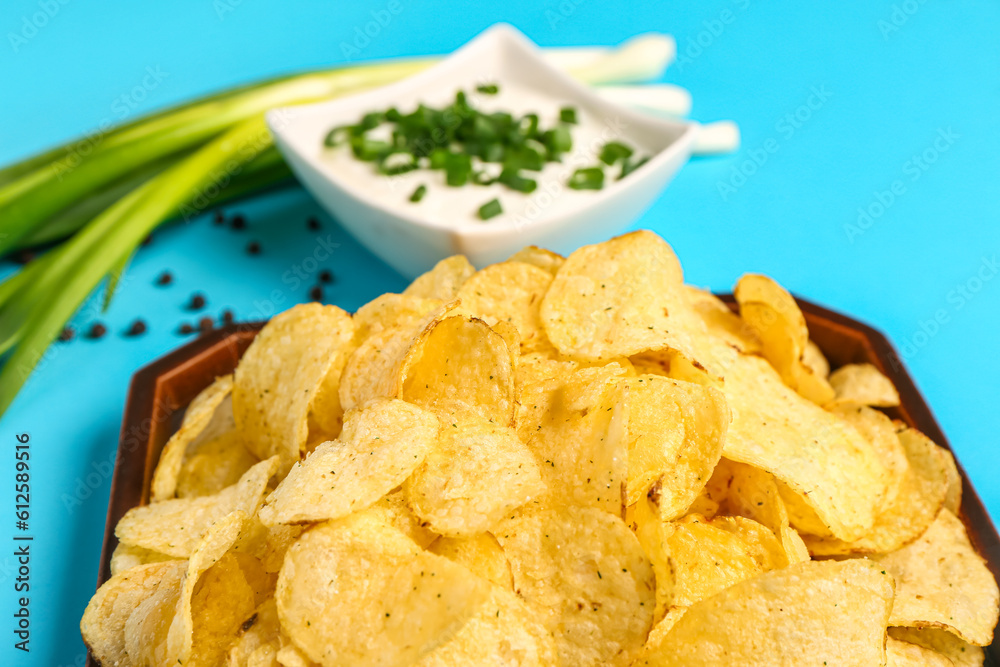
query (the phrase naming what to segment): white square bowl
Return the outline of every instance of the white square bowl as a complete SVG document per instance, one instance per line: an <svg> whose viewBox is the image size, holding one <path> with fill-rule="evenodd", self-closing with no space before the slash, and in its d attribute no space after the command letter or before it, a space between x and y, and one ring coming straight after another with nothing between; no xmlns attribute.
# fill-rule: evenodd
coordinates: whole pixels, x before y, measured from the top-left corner
<svg viewBox="0 0 1000 667"><path fill-rule="evenodd" d="M406 277L412 278L447 256L464 253L477 268L502 260L526 245L537 245L567 253L584 244L601 241L624 229L650 205L689 157L698 126L694 123L652 117L604 100L587 87L547 63L537 47L513 27L501 24L490 28L438 64L404 80L355 95L311 104L272 110L266 117L275 142L303 186L360 242ZM614 128L613 136L643 149L651 159L624 179L610 181L603 189L578 196L570 206L551 206L551 199L568 191L538 189L528 215L503 216L477 224L459 224L443 219L429 219L418 211L387 203L376 187L370 191L357 187L330 168L323 141L332 126L356 123L364 113L395 106L406 112L423 102L430 104L453 99L457 89L474 91L484 81L538 91L559 106L570 105Z"/></svg>

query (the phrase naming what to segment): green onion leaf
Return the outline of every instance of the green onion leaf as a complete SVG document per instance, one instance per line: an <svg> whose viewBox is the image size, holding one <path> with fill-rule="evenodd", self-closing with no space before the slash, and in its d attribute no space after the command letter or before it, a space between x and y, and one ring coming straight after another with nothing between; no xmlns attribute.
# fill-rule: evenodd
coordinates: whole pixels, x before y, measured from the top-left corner
<svg viewBox="0 0 1000 667"><path fill-rule="evenodd" d="M623 162L620 174L617 180L621 180L628 175L645 164L649 161L649 157L647 156L640 159L633 161L626 160Z"/></svg>
<svg viewBox="0 0 1000 667"><path fill-rule="evenodd" d="M598 167L585 168L577 169L570 178L568 182L568 186L573 189L580 190L599 190L603 188L604 180L604 172L602 168Z"/></svg>
<svg viewBox="0 0 1000 667"><path fill-rule="evenodd" d="M420 184L414 191L411 195L409 199L413 203L419 202L423 199L427 191L426 185Z"/></svg>
<svg viewBox="0 0 1000 667"><path fill-rule="evenodd" d="M536 188L538 183L534 180L520 176L516 169L505 168L498 177L499 182L516 191L524 193L532 193Z"/></svg>
<svg viewBox="0 0 1000 667"><path fill-rule="evenodd" d="M578 123L577 116L577 112L575 107L564 107L560 109L560 121L564 123L576 124Z"/></svg>
<svg viewBox="0 0 1000 667"><path fill-rule="evenodd" d="M344 125L336 127L329 131L324 140L324 145L328 147L334 147L350 140L354 134L355 126Z"/></svg>
<svg viewBox="0 0 1000 667"><path fill-rule="evenodd" d="M494 84L486 84L477 86L477 91L484 94L492 95L496 95L499 91L498 85Z"/></svg>
<svg viewBox="0 0 1000 667"><path fill-rule="evenodd" d="M572 139L569 129L564 126L560 126L553 129L546 131L543 136L543 142L547 148L550 156L557 156L561 153L567 152L572 149Z"/></svg>
<svg viewBox="0 0 1000 667"><path fill-rule="evenodd" d="M615 141L610 141L603 146L599 156L601 161L608 165L613 165L620 160L624 160L628 158L633 154L633 150L623 143Z"/></svg>
<svg viewBox="0 0 1000 667"><path fill-rule="evenodd" d="M478 210L478 214L481 220L487 220L497 216L503 212L502 207L498 199L496 198L482 205Z"/></svg>
<svg viewBox="0 0 1000 667"><path fill-rule="evenodd" d="M449 153L445 162L446 182L449 186L456 187L464 185L468 180L471 174L471 159L468 154L460 153Z"/></svg>

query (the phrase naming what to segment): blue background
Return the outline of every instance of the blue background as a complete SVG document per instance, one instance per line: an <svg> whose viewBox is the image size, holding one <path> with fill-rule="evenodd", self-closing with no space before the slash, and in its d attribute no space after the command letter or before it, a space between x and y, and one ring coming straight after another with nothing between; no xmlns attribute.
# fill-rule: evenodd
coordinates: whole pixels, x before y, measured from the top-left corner
<svg viewBox="0 0 1000 667"><path fill-rule="evenodd" d="M1000 116L1000 5L982 0L880 2L853 0L819 10L813 3L717 0L694 3L617 2L598 0L474 3L400 1L402 10L347 59L342 46L389 4L384 0L345 3L184 0L162 3L5 0L0 18L0 163L6 163L120 119L261 77L353 59L449 52L495 21L509 21L542 45L614 44L645 30L674 33L681 57L664 78L692 90L697 120L735 119L743 130L743 148L737 156L692 161L637 225L664 234L681 258L690 282L724 291L746 270L768 273L800 295L874 324L895 341L994 517L1000 515L996 438L1000 286L993 263L1000 248ZM326 298L349 310L405 282L361 248L324 215L322 232L307 232L304 221L319 209L297 186L238 206L251 227L241 233L213 226L207 217L160 232L135 260L105 321L113 333L104 340L59 344L0 424L0 560L0 664L82 665L78 619L94 588L110 484L109 476L129 378L136 369L184 342L175 332L190 292L205 291L212 315L228 306L242 319L270 314L261 300L278 289L280 310L306 298L309 285L291 286L282 276L326 239L341 245L327 264L339 277ZM13 562L10 551L14 435L30 432L33 455L32 653L26 656L12 650ZM148 336L126 340L120 332L138 315L151 325ZM125 101L149 69L162 73L159 83ZM162 269L174 271L177 283L165 289L151 284ZM265 252L257 258L243 252L248 240L261 241ZM84 327L97 315L90 307L76 321ZM873 216L858 225L859 207ZM893 202L885 194L899 180Z"/></svg>

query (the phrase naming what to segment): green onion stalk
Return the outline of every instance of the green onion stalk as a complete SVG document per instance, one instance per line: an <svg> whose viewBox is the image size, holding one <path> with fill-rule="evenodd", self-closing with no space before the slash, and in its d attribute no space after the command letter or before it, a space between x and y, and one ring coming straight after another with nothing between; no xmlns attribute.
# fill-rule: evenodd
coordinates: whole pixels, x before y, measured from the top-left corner
<svg viewBox="0 0 1000 667"><path fill-rule="evenodd" d="M434 59L384 62L287 76L209 96L85 137L0 169L0 257L27 248L50 244L49 250L0 283L0 413L1 417L51 344L100 283L106 280L103 303L106 307L131 256L154 229L169 221L288 181L292 175L275 148L264 121L264 112L273 108L323 100L394 82L426 68ZM574 74L589 84L642 80L657 76L673 56L661 36L642 36L611 50L582 49L580 53L587 68Z"/></svg>

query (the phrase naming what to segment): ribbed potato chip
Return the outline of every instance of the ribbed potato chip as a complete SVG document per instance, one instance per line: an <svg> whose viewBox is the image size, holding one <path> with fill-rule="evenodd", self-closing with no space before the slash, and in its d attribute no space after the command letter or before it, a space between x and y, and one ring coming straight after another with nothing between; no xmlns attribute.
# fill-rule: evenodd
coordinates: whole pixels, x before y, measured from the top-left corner
<svg viewBox="0 0 1000 667"><path fill-rule="evenodd" d="M310 422L318 426L328 438L337 436L342 412L338 391L339 379L352 344L353 324L350 315L336 307L310 303L295 306L271 319L247 350L236 369L233 391L233 410L237 426L247 447L261 460L278 454L282 476L306 452L310 436Z"/></svg>
<svg viewBox="0 0 1000 667"><path fill-rule="evenodd" d="M543 495L546 490L534 456L512 428L466 413L449 417L441 415L441 433L437 444L407 482L404 488L410 507L436 533L453 536L471 536L491 529L497 521L516 508Z"/></svg>
<svg viewBox="0 0 1000 667"><path fill-rule="evenodd" d="M456 636L415 663L416 667L490 667L501 665L532 667L548 667L558 664L555 643L553 638L541 621L540 613L508 590L494 587L487 601L459 632Z"/></svg>
<svg viewBox="0 0 1000 667"><path fill-rule="evenodd" d="M895 502L909 469L909 464L906 452L896 432L896 428L891 419L881 412L866 406L845 405L827 406L830 411L838 415L851 425L872 444L887 474L887 486L882 506L890 506Z"/></svg>
<svg viewBox="0 0 1000 667"><path fill-rule="evenodd" d="M638 665L698 667L702 666L735 665L770 667L777 665L823 664L865 667L885 664L885 629L893 598L893 578L881 573L881 567L866 561L846 561L804 562L741 582L718 594L691 606L653 650L645 651Z"/></svg>
<svg viewBox="0 0 1000 667"><path fill-rule="evenodd" d="M841 419L804 398L784 384L768 362L754 355L743 354L719 337L708 335L696 339L698 347L696 357L711 374L724 377L723 391L733 415L722 454L728 459L752 465L770 473L790 489L803 508L815 513L818 526L808 525L809 530L829 533L845 539L857 539L870 531L885 493L888 475L871 444ZM803 513L786 498L786 504L792 524L804 531Z"/></svg>
<svg viewBox="0 0 1000 667"><path fill-rule="evenodd" d="M457 296L461 301L462 312L482 319L493 327L498 321L507 322L514 326L520 335L520 349L525 352L552 347L542 325L539 312L542 300L553 280L552 274L538 267L518 261L509 261L489 266L473 275L460 289Z"/></svg>
<svg viewBox="0 0 1000 667"><path fill-rule="evenodd" d="M397 399L376 399L362 408L349 411L346 415L343 429L338 439L322 444L302 462L296 465L267 498L260 512L260 520L265 524L314 522L339 518L372 505L405 481L422 462L435 445L439 430L438 419L429 411Z"/></svg>
<svg viewBox="0 0 1000 667"><path fill-rule="evenodd" d="M512 353L503 338L481 320L462 316L452 316L435 322L426 328L407 356L400 371L400 398L438 412L471 412L501 425L512 425L516 406L514 390L514 375Z"/></svg>
<svg viewBox="0 0 1000 667"><path fill-rule="evenodd" d="M495 533L510 562L517 594L531 604L541 609L545 625L555 635L560 664L582 666L629 665L644 642L652 624L655 599L653 570L638 541L622 520L594 508L568 507L560 509L524 509L502 523Z"/></svg>
<svg viewBox="0 0 1000 667"><path fill-rule="evenodd" d="M419 332L418 327L391 327L374 333L364 340L353 352L348 359L342 375L339 389L341 406L346 411L362 406L375 399L395 396L398 391L399 367Z"/></svg>
<svg viewBox="0 0 1000 667"><path fill-rule="evenodd" d="M915 429L905 428L898 433L899 441L905 451L909 465L901 482L895 501L880 511L870 532L856 541L845 542L831 538L804 537L810 552L816 555L871 554L894 551L916 539L929 527L943 506L948 488L947 470L943 450Z"/></svg>
<svg viewBox="0 0 1000 667"><path fill-rule="evenodd" d="M188 447L197 440L209 426L218 408L231 394L233 386L232 374L219 377L193 399L186 410L180 429L174 433L165 445L154 473L150 495L150 501L166 500L174 497L178 480Z"/></svg>
<svg viewBox="0 0 1000 667"><path fill-rule="evenodd" d="M938 652L907 642L888 637L886 643L887 667L953 667L954 663L949 658Z"/></svg>
<svg viewBox="0 0 1000 667"><path fill-rule="evenodd" d="M237 482L242 475L259 461L245 446L239 433L234 427L198 445L192 454L186 456L177 480L176 495L180 498L188 498L211 495Z"/></svg>
<svg viewBox="0 0 1000 667"><path fill-rule="evenodd" d="M406 296L439 299L443 301L449 301L454 299L462 285L475 273L475 269L463 255L454 255L440 261L429 271L416 278L402 293Z"/></svg>
<svg viewBox="0 0 1000 667"><path fill-rule="evenodd" d="M443 306L441 299L431 299L401 294L385 293L359 308L353 315L355 343L360 344L367 338L384 330L392 328L412 329L418 327L425 319Z"/></svg>
<svg viewBox="0 0 1000 667"><path fill-rule="evenodd" d="M513 579L509 563L496 538L491 533L485 532L474 536L458 538L443 536L434 541L428 548L430 552L447 558L462 565L477 575L508 591L513 591Z"/></svg>
<svg viewBox="0 0 1000 667"><path fill-rule="evenodd" d="M809 559L809 553L800 535L790 525L787 511L774 479L769 473L749 465L723 460L719 467L728 471L730 480L720 506L720 511L726 514L749 518L769 528L782 545L785 561L779 568Z"/></svg>
<svg viewBox="0 0 1000 667"><path fill-rule="evenodd" d="M555 274L565 261L564 257L552 251L534 246L526 246L512 255L508 261L517 262L522 262L533 265L546 271L555 276Z"/></svg>
<svg viewBox="0 0 1000 667"><path fill-rule="evenodd" d="M161 553L140 547L119 543L111 555L110 569L113 576L131 568L146 564L174 560L174 558Z"/></svg>
<svg viewBox="0 0 1000 667"><path fill-rule="evenodd" d="M596 361L630 356L647 350L676 349L690 357L690 338L685 329L688 318L684 302L681 266L669 245L650 231L636 231L596 245L585 246L572 253L559 270L542 303L541 316L548 337L560 353L571 357Z"/></svg>
<svg viewBox="0 0 1000 667"><path fill-rule="evenodd" d="M570 373L579 368L580 364L568 359L553 358L548 352L532 352L519 356L516 372L516 387L522 388L535 383L553 379Z"/></svg>
<svg viewBox="0 0 1000 667"><path fill-rule="evenodd" d="M278 468L278 457L273 457L255 465L235 484L214 495L194 498L167 500L150 505L133 508L117 524L115 534L121 542L155 551L178 558L187 558L212 524L226 515L239 510L250 516L255 515L263 498L268 481Z"/></svg>
<svg viewBox="0 0 1000 667"><path fill-rule="evenodd" d="M404 533L420 547L424 549L428 548L439 536L428 528L427 524L414 514L407 503L406 495L401 488L389 494L366 510L366 512Z"/></svg>
<svg viewBox="0 0 1000 667"><path fill-rule="evenodd" d="M863 363L861 364L848 364L837 369L829 376L829 381L835 392L831 405L860 405L882 407L891 407L899 405L899 396L891 381L885 376L872 364Z"/></svg>
<svg viewBox="0 0 1000 667"><path fill-rule="evenodd" d="M778 372L784 382L804 397L819 405L825 404L834 398L834 391L825 378L814 373L811 367L802 361L808 344L808 332L805 320L793 297L772 279L763 275L747 274L740 278L734 290L734 295L740 307L740 316L756 334L762 345L762 354Z"/></svg>
<svg viewBox="0 0 1000 667"><path fill-rule="evenodd" d="M721 456L730 417L730 413L723 394L716 389L655 375L642 375L627 380L629 408L627 505L633 504L648 494L665 520L672 520L682 515L706 484Z"/></svg>
<svg viewBox="0 0 1000 667"><path fill-rule="evenodd" d="M327 667L342 665L391 667L409 665L455 636L486 601L491 585L450 560L423 551L399 531L364 513L336 521L322 524L306 532L288 552L280 574L275 598L282 627L308 658Z"/></svg>
<svg viewBox="0 0 1000 667"><path fill-rule="evenodd" d="M88 603L83 615L80 626L84 641L96 659L103 665L130 665L135 663L127 654L125 632L128 619L141 604L154 596L161 600L163 593L157 594L158 590L171 591L176 599L187 563L180 560L142 564L129 568L106 581ZM168 605L167 624L173 614L174 606Z"/></svg>
<svg viewBox="0 0 1000 667"><path fill-rule="evenodd" d="M252 616L242 623L235 643L228 651L226 667L257 667L261 665L273 665L275 656L280 646L281 636L280 625L275 601L271 598L260 604L255 610Z"/></svg>
<svg viewBox="0 0 1000 667"><path fill-rule="evenodd" d="M985 563L972 546L961 521L946 509L941 511L934 522L918 540L894 552L873 558L884 565L896 579L896 597L890 621L892 626L936 627L949 630L965 641L984 647L992 642L993 630L997 623L1000 600L997 584Z"/></svg>
<svg viewBox="0 0 1000 667"><path fill-rule="evenodd" d="M890 627L888 631L890 638L911 643L937 652L947 657L957 667L982 667L985 658L983 649L965 642L950 632L935 628L904 628Z"/></svg>
<svg viewBox="0 0 1000 667"><path fill-rule="evenodd" d="M621 517L626 492L628 457L627 426L628 419L627 386L618 382L627 372L623 366L613 363L606 366L582 368L568 376L534 384L523 389L518 422L518 433L534 454L549 492L549 503L592 506Z"/></svg>

